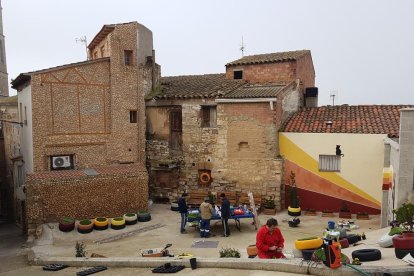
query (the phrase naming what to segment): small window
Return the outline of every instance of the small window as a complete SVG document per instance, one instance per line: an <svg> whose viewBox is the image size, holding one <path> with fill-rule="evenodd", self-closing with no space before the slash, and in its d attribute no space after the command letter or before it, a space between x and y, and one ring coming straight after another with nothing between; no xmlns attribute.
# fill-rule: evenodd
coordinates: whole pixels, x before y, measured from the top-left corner
<svg viewBox="0 0 414 276"><path fill-rule="evenodd" d="M201 111L201 119L202 117L201 127L206 128L212 128L217 126L217 119L216 106L202 106Z"/></svg>
<svg viewBox="0 0 414 276"><path fill-rule="evenodd" d="M124 50L124 64L128 66L132 65L132 63L133 51L129 50Z"/></svg>
<svg viewBox="0 0 414 276"><path fill-rule="evenodd" d="M319 171L326 172L340 172L341 170L341 156L339 155L319 155Z"/></svg>
<svg viewBox="0 0 414 276"><path fill-rule="evenodd" d="M98 57L98 52L96 52L98 51L94 52L94 59L97 59Z"/></svg>
<svg viewBox="0 0 414 276"><path fill-rule="evenodd" d="M137 111L135 110L131 110L130 113L130 123L137 123Z"/></svg>
<svg viewBox="0 0 414 276"><path fill-rule="evenodd" d="M243 71L240 70L232 72L234 73L234 79L243 79Z"/></svg>
<svg viewBox="0 0 414 276"><path fill-rule="evenodd" d="M101 46L100 49L101 57L104 57L105 50L105 46Z"/></svg>

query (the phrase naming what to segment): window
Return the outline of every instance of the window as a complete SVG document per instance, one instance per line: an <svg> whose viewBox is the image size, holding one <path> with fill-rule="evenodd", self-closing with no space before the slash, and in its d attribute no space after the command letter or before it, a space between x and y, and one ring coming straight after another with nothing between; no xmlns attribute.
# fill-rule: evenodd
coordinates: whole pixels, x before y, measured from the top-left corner
<svg viewBox="0 0 414 276"><path fill-rule="evenodd" d="M102 45L100 48L101 57L104 57L105 49L104 45L103 47Z"/></svg>
<svg viewBox="0 0 414 276"><path fill-rule="evenodd" d="M341 168L341 156L339 155L319 155L319 171L328 172L340 172Z"/></svg>
<svg viewBox="0 0 414 276"><path fill-rule="evenodd" d="M216 106L202 106L201 109L201 119L202 117L201 127L207 128L210 127L210 128L218 126L217 125L217 119Z"/></svg>
<svg viewBox="0 0 414 276"><path fill-rule="evenodd" d="M98 52L96 52L98 51L94 52L94 59L97 59L98 57Z"/></svg>
<svg viewBox="0 0 414 276"><path fill-rule="evenodd" d="M128 66L132 65L133 61L132 59L133 55L133 51L129 50L124 50L124 64Z"/></svg>
<svg viewBox="0 0 414 276"><path fill-rule="evenodd" d="M170 113L170 148L176 150L181 150L182 146L182 114L181 110L172 110Z"/></svg>
<svg viewBox="0 0 414 276"><path fill-rule="evenodd" d="M239 70L237 71L233 71L234 75L234 79L243 79L243 71Z"/></svg>
<svg viewBox="0 0 414 276"><path fill-rule="evenodd" d="M135 110L131 110L130 113L130 123L137 123L137 111Z"/></svg>

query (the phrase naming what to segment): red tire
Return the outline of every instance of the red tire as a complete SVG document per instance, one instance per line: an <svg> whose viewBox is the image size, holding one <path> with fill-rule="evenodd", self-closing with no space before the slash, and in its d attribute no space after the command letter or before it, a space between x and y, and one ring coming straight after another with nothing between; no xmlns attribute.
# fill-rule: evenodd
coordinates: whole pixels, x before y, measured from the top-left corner
<svg viewBox="0 0 414 276"><path fill-rule="evenodd" d="M396 248L403 249L413 249L414 247L414 238L404 238L404 237L400 235L397 235L392 238L395 249Z"/></svg>

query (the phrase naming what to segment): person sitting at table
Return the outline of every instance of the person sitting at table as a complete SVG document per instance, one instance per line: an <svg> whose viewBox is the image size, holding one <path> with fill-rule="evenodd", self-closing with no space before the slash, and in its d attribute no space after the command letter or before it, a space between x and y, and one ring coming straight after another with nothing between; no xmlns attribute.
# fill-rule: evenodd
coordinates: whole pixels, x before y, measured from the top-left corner
<svg viewBox="0 0 414 276"><path fill-rule="evenodd" d="M222 202L221 209L221 217L223 228L223 237L228 237L230 234L230 230L228 224L228 220L230 216L230 203L228 199L226 197L225 193L221 193L220 197Z"/></svg>
<svg viewBox="0 0 414 276"><path fill-rule="evenodd" d="M271 218L267 220L266 225L262 226L259 230L256 237L256 246L258 250L258 257L263 259L282 258L286 258L282 252L284 247L284 239L282 233L278 227L278 223L276 219Z"/></svg>
<svg viewBox="0 0 414 276"><path fill-rule="evenodd" d="M200 224L200 236L203 238L209 238L211 234L210 233L210 221L212 217L213 212L213 208L211 204L209 202L209 197L205 197L204 201L200 206L200 215L201 219Z"/></svg>

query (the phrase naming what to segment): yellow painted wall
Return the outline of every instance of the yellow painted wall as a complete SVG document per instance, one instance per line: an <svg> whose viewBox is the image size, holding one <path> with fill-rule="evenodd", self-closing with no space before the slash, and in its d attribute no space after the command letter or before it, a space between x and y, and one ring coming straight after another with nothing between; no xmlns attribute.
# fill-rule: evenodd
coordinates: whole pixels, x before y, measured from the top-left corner
<svg viewBox="0 0 414 276"><path fill-rule="evenodd" d="M382 176L384 160L384 144L383 140L387 136L384 134L353 134L331 133L280 133L280 144L281 154L286 158L330 181L375 202L380 203L382 196ZM320 154L335 154L336 145L341 145L341 149L344 156L341 161L341 172L337 173L331 172L319 172L317 166ZM291 143L300 148L301 153L291 150L293 147ZM308 158L299 157L307 155L314 160L304 160Z"/></svg>

